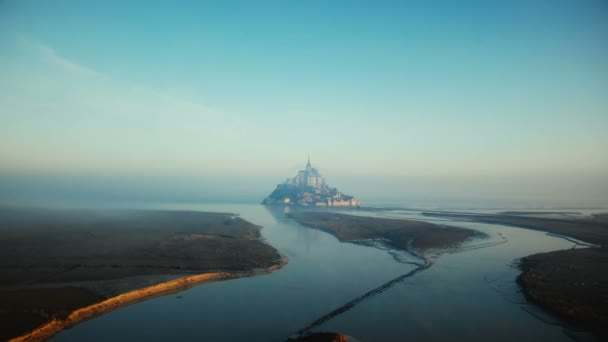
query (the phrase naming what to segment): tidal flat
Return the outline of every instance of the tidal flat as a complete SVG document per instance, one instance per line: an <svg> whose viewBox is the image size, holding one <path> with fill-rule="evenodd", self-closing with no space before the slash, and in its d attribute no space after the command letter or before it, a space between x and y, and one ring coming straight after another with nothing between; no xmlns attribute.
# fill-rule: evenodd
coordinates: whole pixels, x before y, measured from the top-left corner
<svg viewBox="0 0 608 342"><path fill-rule="evenodd" d="M327 212L314 212L293 212L288 215L301 224L313 228L322 230L335 236L341 241L365 244L369 241L376 240L382 241L391 247L405 251L424 251L434 249L443 249L455 246L469 239L476 237L482 237L486 235L474 230L413 220L378 218L350 215Z"/></svg>
<svg viewBox="0 0 608 342"><path fill-rule="evenodd" d="M544 231L549 233L567 236L590 243L604 246L608 245L608 214L604 213L591 215L591 218L579 218L575 219L561 218L550 218L536 217L528 216L534 212L507 212L499 214L471 214L440 212L424 212L423 215L433 217L464 219L479 222L514 226L528 229Z"/></svg>
<svg viewBox="0 0 608 342"><path fill-rule="evenodd" d="M261 239L260 227L242 219L237 214L185 211L153 210L66 210L6 208L0 210L0 319L4 323L0 331L0 339L4 340L21 336L47 323L66 321L77 310L128 293L129 298L95 310L96 314L161 293L175 291L201 282L247 276L271 271L285 263L278 251ZM199 277L203 274L212 274L213 277Z"/></svg>
<svg viewBox="0 0 608 342"><path fill-rule="evenodd" d="M575 329L590 330L599 340L606 340L608 336L608 277L608 213L596 213L587 218L571 218L567 215L575 215L580 213L572 212L561 213L563 218L534 217L530 215L541 215L554 214L554 212L529 212L514 211L495 214L465 214L433 212L423 214L427 216L468 219L472 221L507 225L546 232L573 242L572 249L535 254L521 258L520 265L523 272L517 279L527 299L559 317ZM575 247L589 247L578 249Z"/></svg>
<svg viewBox="0 0 608 342"><path fill-rule="evenodd" d="M523 272L518 279L528 299L558 316L566 322L577 328L589 329L599 340L608 340L608 248L582 248L535 254L521 259L521 266Z"/></svg>
<svg viewBox="0 0 608 342"><path fill-rule="evenodd" d="M571 329L589 331L599 339L604 340L608 337L608 303L606 299L608 295L608 249L605 245L608 241L608 223L606 214L594 214L587 218L572 218L561 213L562 217L536 217L531 215L553 215L553 212L512 212L493 214L473 214L438 212L425 212L423 216L455 218L487 223L507 225L546 232L550 235L562 238L575 244L571 249L531 255L521 258L519 265L523 272L517 279L527 299L563 320ZM412 220L390 219L365 217L324 212L293 212L288 215L305 226L325 231L337 237L340 241L364 244L372 240L381 240L390 247L411 252L419 251L423 256L426 250L439 250L456 246L473 237L483 236L483 234L466 229ZM574 215L579 213L567 213Z"/></svg>

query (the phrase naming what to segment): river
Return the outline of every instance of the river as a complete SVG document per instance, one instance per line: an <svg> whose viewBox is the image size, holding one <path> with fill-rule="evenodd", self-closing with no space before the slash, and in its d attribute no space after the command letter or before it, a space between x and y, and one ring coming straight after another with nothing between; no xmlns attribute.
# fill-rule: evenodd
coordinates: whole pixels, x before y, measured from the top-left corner
<svg viewBox="0 0 608 342"><path fill-rule="evenodd" d="M413 270L418 266L406 262L413 258L392 251L340 242L332 235L302 226L285 216L282 208L243 204L168 204L164 205L129 206L135 208L213 211L237 213L250 222L263 226L262 235L266 241L289 257L289 265L270 274L206 284L175 294L156 298L119 309L61 332L52 341L155 341L178 340L220 341L282 341L321 317L365 293ZM461 340L528 341L571 341L572 332L560 325L558 321L525 301L514 280L520 272L514 265L515 260L530 254L572 248L572 242L540 232L505 226L435 218L422 216L420 211L396 210L376 211L356 210L351 214L413 219L476 229L489 235L489 239L469 241L463 249L437 255L432 266L358 303L349 310L326 321L312 330L342 332L361 341L401 341L406 339L430 341ZM576 337L586 339L589 335L577 333Z"/></svg>

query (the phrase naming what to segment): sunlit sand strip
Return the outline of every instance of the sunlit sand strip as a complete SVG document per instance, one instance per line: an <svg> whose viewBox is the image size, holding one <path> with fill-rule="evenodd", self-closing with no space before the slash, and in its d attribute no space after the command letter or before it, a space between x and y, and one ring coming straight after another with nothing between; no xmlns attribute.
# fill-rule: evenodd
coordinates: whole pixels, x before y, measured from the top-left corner
<svg viewBox="0 0 608 342"><path fill-rule="evenodd" d="M208 282L232 279L270 273L282 267L288 263L288 259L284 257L281 262L266 269L258 270L247 272L219 272L200 274L184 277L122 294L74 311L64 320L54 319L26 334L10 340L8 342L35 341L43 341L48 339L60 332L61 330L69 328L87 320L91 319L122 307L126 306L152 298L177 292Z"/></svg>

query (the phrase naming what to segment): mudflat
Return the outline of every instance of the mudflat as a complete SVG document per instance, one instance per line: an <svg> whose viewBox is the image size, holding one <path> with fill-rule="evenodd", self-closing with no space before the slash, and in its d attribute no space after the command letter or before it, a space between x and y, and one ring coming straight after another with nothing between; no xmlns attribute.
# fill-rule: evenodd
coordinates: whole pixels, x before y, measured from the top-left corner
<svg viewBox="0 0 608 342"><path fill-rule="evenodd" d="M244 220L234 214L185 211L111 210L61 210L0 208L0 319L3 323L0 329L0 341L24 334L46 322L64 318L75 310L124 293L196 274L218 272L251 272L257 269L268 269L282 263L279 252L261 240L260 227Z"/></svg>
<svg viewBox="0 0 608 342"><path fill-rule="evenodd" d="M528 216L539 212L511 212L496 214L461 214L436 212L424 214L430 216L453 217L481 222L508 225L547 232L573 238L602 246L582 249L574 249L535 254L521 259L521 266L523 273L519 276L518 281L528 299L576 327L587 329L601 340L608 340L608 246L608 214L595 214L590 218L545 218Z"/></svg>
<svg viewBox="0 0 608 342"><path fill-rule="evenodd" d="M474 237L481 237L485 235L473 230L457 227L438 225L421 221L367 217L325 212L293 212L288 215L303 225L325 231L335 236L342 241L363 243L367 241L380 239L393 248L409 251L413 249L423 252L427 250L452 247Z"/></svg>
<svg viewBox="0 0 608 342"><path fill-rule="evenodd" d="M503 214L464 214L433 212L427 212L423 214L429 216L458 218L481 222L515 226L529 229L545 231L550 233L568 236L591 243L606 246L608 246L608 214L595 214L592 218L586 219L569 219L532 217L521 214L523 216L516 216L512 214L507 215Z"/></svg>
<svg viewBox="0 0 608 342"><path fill-rule="evenodd" d="M312 333L306 336L297 338L288 338L287 342L348 342L348 337L345 335L340 333L326 332L315 332L317 333Z"/></svg>
<svg viewBox="0 0 608 342"><path fill-rule="evenodd" d="M601 340L608 340L608 248L586 248L584 249L573 249L532 255L522 259L521 264L523 272L518 279L523 288L527 298L559 316L567 322L590 330Z"/></svg>

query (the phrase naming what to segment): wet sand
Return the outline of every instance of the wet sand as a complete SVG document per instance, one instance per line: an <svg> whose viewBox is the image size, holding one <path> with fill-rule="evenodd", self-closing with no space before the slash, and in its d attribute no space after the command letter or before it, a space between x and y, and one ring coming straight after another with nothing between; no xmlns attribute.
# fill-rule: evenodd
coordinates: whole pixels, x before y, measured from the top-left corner
<svg viewBox="0 0 608 342"><path fill-rule="evenodd" d="M444 251L453 250L468 239L476 237L486 237L483 233L468 229L448 226L442 226L420 221L368 217L348 215L328 212L290 212L289 216L301 224L315 229L319 229L334 235L341 241L365 245L372 245L379 242L392 248L403 250L416 256L421 261L408 263L415 264L416 268L385 283L361 295L320 317L292 335L289 340L300 341L317 340L315 338L347 338L338 334L318 335L312 330L328 321L352 309L362 302L385 291L404 280L427 269L433 264L426 255L430 251L435 257Z"/></svg>
<svg viewBox="0 0 608 342"><path fill-rule="evenodd" d="M571 326L591 331L600 340L608 340L608 246L608 214L595 214L590 218L550 218L530 217L531 212L515 212L485 215L444 213L424 213L428 216L453 217L481 222L508 225L529 229L544 231L567 239L572 238L598 245L599 247L566 250L536 254L521 259L521 266L523 273L518 277L518 282L529 300L559 317ZM578 241L571 240L575 245L580 245Z"/></svg>
<svg viewBox="0 0 608 342"><path fill-rule="evenodd" d="M330 332L318 332L299 338L288 338L287 342L350 342L347 336L343 334Z"/></svg>
<svg viewBox="0 0 608 342"><path fill-rule="evenodd" d="M600 340L608 340L608 248L587 248L583 249L573 249L532 255L522 259L521 264L523 272L518 279L528 299L558 316L571 325L590 330Z"/></svg>
<svg viewBox="0 0 608 342"><path fill-rule="evenodd" d="M25 335L23 340L43 340L55 334L60 330L122 306L210 281L228 279L271 272L286 262L276 250L260 239L260 227L250 223L233 214L178 211L143 211L119 210L111 211L20 209L6 208L0 210L0 318L4 323L0 329L0 339L5 340L26 334L37 328L32 335Z"/></svg>
<svg viewBox="0 0 608 342"><path fill-rule="evenodd" d="M535 230L545 231L550 233L567 236L594 244L608 246L608 214L596 214L590 219L570 219L548 218L532 217L525 215L520 216L499 214L464 214L433 212L425 212L424 215L428 216L463 219L486 223L508 225Z"/></svg>
<svg viewBox="0 0 608 342"><path fill-rule="evenodd" d="M453 247L471 238L485 236L484 234L473 230L456 227L440 225L419 221L410 220L367 217L324 212L293 212L288 215L305 226L322 230L334 235L341 241L365 244L372 240L380 240L394 248L410 252L417 251L422 252L433 249L443 249Z"/></svg>

